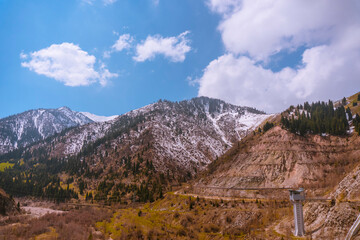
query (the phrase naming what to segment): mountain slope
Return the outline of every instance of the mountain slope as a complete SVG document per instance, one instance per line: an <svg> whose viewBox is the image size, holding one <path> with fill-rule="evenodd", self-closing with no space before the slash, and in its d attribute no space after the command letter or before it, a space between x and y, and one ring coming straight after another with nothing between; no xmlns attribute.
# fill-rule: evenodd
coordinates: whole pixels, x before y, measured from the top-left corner
<svg viewBox="0 0 360 240"><path fill-rule="evenodd" d="M176 103L165 101L161 101L130 112L110 121L99 123L93 123L69 130L62 136L57 137L48 142L37 145L47 148L51 156L63 157L67 155L75 155L86 149L86 154L92 155L92 159L103 157L106 151L109 163L115 158L136 154L146 148L146 153L153 162L155 168L161 171L180 169L193 173L201 169L219 156L235 142L244 137L247 133L253 131L265 119L272 116L251 108L235 106L219 100L202 97Z"/></svg>
<svg viewBox="0 0 360 240"><path fill-rule="evenodd" d="M15 115L0 119L0 154L5 153L17 148L27 146L30 144L46 138L67 128L85 124L93 121L79 112L76 112L66 107L62 107L57 109L43 109L31 110Z"/></svg>
<svg viewBox="0 0 360 240"><path fill-rule="evenodd" d="M283 113L283 115L274 116L274 127L265 132L259 132L251 134L241 140L217 160L211 163L208 170L202 173L194 182L190 192L203 196L233 197L249 199L261 199L261 201L286 201L290 197L287 188L294 188L303 187L306 192L306 200L304 206L305 229L308 235L316 239L344 239L348 230L357 217L358 213L360 194L359 188L360 184L359 170L360 162L360 138L358 133L352 131L336 136L329 134L326 127L318 134L314 134L310 131L314 125L311 124L313 114L306 118L299 114L289 118L300 123L306 119L311 125L298 132L296 128L284 129L288 126L280 124L287 115ZM288 237L293 229L293 215L289 214L280 221L269 224L264 231L271 235L275 232ZM344 110L340 117L346 116ZM352 108L352 115L357 112ZM348 124L352 127L351 119Z"/></svg>
<svg viewBox="0 0 360 240"><path fill-rule="evenodd" d="M273 116L252 108L235 106L220 100L202 97L180 102L160 101L127 113L109 121L103 122L95 122L67 129L58 134L36 143L26 148L11 152L0 156L1 161L8 165L12 164L6 175L0 173L0 185L11 194L41 196L56 200L60 196L64 196L68 199L76 197L78 190L81 195L92 194L90 199L120 202L124 200L151 201L162 196L163 189L171 188L171 184L177 184L191 178L231 147L233 143L255 130L262 121ZM74 189L61 187L61 182L69 182L73 184Z"/></svg>
<svg viewBox="0 0 360 240"><path fill-rule="evenodd" d="M216 162L209 166L211 174L199 179L199 184L206 185L226 187L287 187L294 188L300 186L307 188L328 188L334 186L343 178L345 173L349 172L354 166L360 156L360 150L356 147L360 142L360 138L355 135L343 137L332 136L322 137L318 135L308 135L304 137L292 133L278 126L276 126L263 134L258 134L248 137L236 145Z"/></svg>
<svg viewBox="0 0 360 240"><path fill-rule="evenodd" d="M203 173L201 177L194 182L193 193L208 196L233 197L267 200L275 199L279 202L288 200L289 194L286 188L293 188L303 187L306 192L306 198L320 200L310 201L305 201L304 210L305 230L315 239L344 239L348 231L358 215L360 192L358 188L360 184L360 151L359 146L360 138L357 134L353 134L341 137L337 136L331 136L308 135L303 137L276 126L262 135L249 136L236 145L217 161L210 164L210 171ZM278 233L287 236L293 231L293 215L288 213L282 220L272 224L265 229L270 235L274 228ZM232 190L228 188L259 188L262 190ZM320 199L333 199L332 201ZM286 189L272 189L274 188L284 188Z"/></svg>

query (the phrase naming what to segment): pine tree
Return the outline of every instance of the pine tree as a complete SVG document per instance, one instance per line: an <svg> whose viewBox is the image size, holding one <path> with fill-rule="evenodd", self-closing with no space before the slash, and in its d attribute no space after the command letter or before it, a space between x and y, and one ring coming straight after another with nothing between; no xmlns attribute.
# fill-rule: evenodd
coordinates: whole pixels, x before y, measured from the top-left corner
<svg viewBox="0 0 360 240"><path fill-rule="evenodd" d="M273 123L266 122L263 128L264 133L265 132L272 128L274 125Z"/></svg>
<svg viewBox="0 0 360 240"><path fill-rule="evenodd" d="M347 103L347 101L345 97L342 99L342 104L344 107Z"/></svg>

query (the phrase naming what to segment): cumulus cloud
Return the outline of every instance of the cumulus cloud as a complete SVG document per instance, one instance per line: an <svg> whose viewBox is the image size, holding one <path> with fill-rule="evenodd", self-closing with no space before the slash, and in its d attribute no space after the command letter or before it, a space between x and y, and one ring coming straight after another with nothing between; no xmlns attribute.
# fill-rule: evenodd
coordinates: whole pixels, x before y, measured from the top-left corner
<svg viewBox="0 0 360 240"><path fill-rule="evenodd" d="M260 66L256 66L254 61L246 57L236 57L232 54L226 54L211 62L204 71L203 75L199 81L200 86L199 91L200 96L208 96L223 99L229 102L236 103L243 105L255 107L260 107L263 109L272 109L272 105L281 105L286 104L287 98L292 95L288 92L283 92L284 88L283 86L289 85L288 79L295 74L293 70L287 68L278 73L274 73L270 70L264 68Z"/></svg>
<svg viewBox="0 0 360 240"><path fill-rule="evenodd" d="M344 24L354 16L358 15L358 8L355 12L350 0L345 2L320 0L316 1L305 0L285 1L279 0L275 1L269 0L244 0L238 10L233 12L220 23L219 27L225 47L231 52L243 54L246 53L256 60L263 60L269 56L278 52L284 49L289 49L304 45L312 46L327 42L338 35L339 31L341 32ZM221 4L215 5L219 9L226 8L223 5L227 6L226 1Z"/></svg>
<svg viewBox="0 0 360 240"><path fill-rule="evenodd" d="M22 66L41 75L47 76L65 84L67 86L86 86L96 82L98 82L102 85L106 85L109 78L117 77L117 74L111 73L105 68L105 64L101 66L99 71L96 71L94 67L96 60L95 56L90 55L78 46L71 43L65 42L61 44L54 44L49 47L33 52L29 54L29 61L20 63Z"/></svg>
<svg viewBox="0 0 360 240"><path fill-rule="evenodd" d="M358 77L360 73L360 14L360 4L354 0L344 1L330 1L321 0L317 1L303 0L286 1L276 0L246 0L242 1L228 0L223 1L215 0L209 0L209 5L212 10L220 14L222 18L218 28L221 34L223 42L228 53L211 62L204 71L203 75L197 80L199 84L199 95L204 95L226 99L233 103L244 105L250 105L270 111L280 111L292 104L304 101L326 100L330 98L339 98L358 91L360 84ZM300 47L306 47L299 66L291 68L287 67L278 72L265 68L271 65L272 56L282 51L293 51Z"/></svg>
<svg viewBox="0 0 360 240"><path fill-rule="evenodd" d="M189 42L190 42L186 37L189 32L190 31L186 31L175 37L163 37L159 35L151 36L147 36L146 40L136 46L136 56L133 57L134 61L143 62L147 60L152 60L157 55L162 55L166 58L173 62L183 62L187 56L185 56L191 49Z"/></svg>

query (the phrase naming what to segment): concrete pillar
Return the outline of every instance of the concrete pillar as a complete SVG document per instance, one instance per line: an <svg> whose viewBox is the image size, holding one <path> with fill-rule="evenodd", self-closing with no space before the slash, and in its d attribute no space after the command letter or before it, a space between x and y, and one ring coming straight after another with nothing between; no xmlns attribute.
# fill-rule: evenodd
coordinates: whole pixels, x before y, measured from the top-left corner
<svg viewBox="0 0 360 240"><path fill-rule="evenodd" d="M304 189L301 188L297 190L289 190L290 194L290 199L293 204L294 215L295 229L295 236L303 236L305 235L304 222L302 205L302 201L305 200L305 194Z"/></svg>

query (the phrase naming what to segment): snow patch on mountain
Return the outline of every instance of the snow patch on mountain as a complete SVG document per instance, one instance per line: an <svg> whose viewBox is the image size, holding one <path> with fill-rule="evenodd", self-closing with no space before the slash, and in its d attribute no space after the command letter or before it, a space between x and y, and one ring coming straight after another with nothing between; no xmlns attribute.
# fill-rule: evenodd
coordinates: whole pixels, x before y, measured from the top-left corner
<svg viewBox="0 0 360 240"><path fill-rule="evenodd" d="M214 118L209 114L207 112L207 116L210 120L211 121L213 126L215 130L220 136L223 142L224 142L228 145L231 146L231 142L227 139L226 138L226 137L223 131L222 131L217 123L218 120L227 113L218 115L216 118Z"/></svg>
<svg viewBox="0 0 360 240"><path fill-rule="evenodd" d="M74 135L73 131L68 132L64 137L65 141L61 149L64 155L72 155L77 153L80 152L83 146L89 143L94 142L98 139L102 137L104 137L108 130L112 125L112 121L108 122L110 121L106 122L99 122L101 123L96 122L91 124L89 124L82 126L78 129L75 130L76 133Z"/></svg>
<svg viewBox="0 0 360 240"><path fill-rule="evenodd" d="M252 131L256 129L262 122L271 117L275 116L275 114L265 114L261 115L247 112L244 115L240 116L237 120L239 127L236 128L237 131Z"/></svg>
<svg viewBox="0 0 360 240"><path fill-rule="evenodd" d="M82 112L80 113L84 115L93 121L96 122L104 122L112 120L118 117L120 115L106 116L100 116L87 112Z"/></svg>

